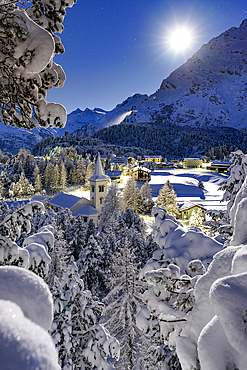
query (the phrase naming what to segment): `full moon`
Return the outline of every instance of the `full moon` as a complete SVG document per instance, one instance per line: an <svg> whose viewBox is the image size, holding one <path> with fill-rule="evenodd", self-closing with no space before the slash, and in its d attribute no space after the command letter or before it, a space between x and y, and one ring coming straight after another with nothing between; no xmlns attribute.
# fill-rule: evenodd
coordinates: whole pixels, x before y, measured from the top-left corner
<svg viewBox="0 0 247 370"><path fill-rule="evenodd" d="M185 28L180 28L170 32L170 34L168 40L170 47L176 51L184 51L190 47L192 42L192 36L191 31Z"/></svg>

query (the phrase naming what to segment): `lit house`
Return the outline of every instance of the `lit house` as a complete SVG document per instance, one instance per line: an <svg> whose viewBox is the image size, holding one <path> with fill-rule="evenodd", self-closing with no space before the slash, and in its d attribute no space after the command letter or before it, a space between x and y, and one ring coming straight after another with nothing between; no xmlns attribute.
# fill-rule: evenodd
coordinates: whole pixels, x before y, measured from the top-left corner
<svg viewBox="0 0 247 370"><path fill-rule="evenodd" d="M83 216L84 222L88 222L91 217L97 226L99 223L100 217L100 213L101 205L107 193L107 189L109 177L104 174L102 166L101 161L100 155L98 153L94 174L89 180L90 182L90 200L85 198L80 198L76 196L62 192L57 194L49 200L49 207L54 208L52 209L57 210L60 208L67 208L71 210L73 216Z"/></svg>
<svg viewBox="0 0 247 370"><path fill-rule="evenodd" d="M162 161L162 157L160 156L146 156L144 157L146 162L159 163L163 162Z"/></svg>
<svg viewBox="0 0 247 370"><path fill-rule="evenodd" d="M202 166L203 161L199 158L184 158L183 161L183 167L186 168L201 168Z"/></svg>
<svg viewBox="0 0 247 370"><path fill-rule="evenodd" d="M195 210L197 213L198 209L201 209L202 211L202 216L204 219L205 221L205 215L206 209L202 206L198 204L193 203L189 201L185 201L185 202L179 205L179 216L176 218L184 220L189 220L193 211Z"/></svg>
<svg viewBox="0 0 247 370"><path fill-rule="evenodd" d="M137 181L143 181L145 182L150 180L151 178L151 170L145 167L141 166L137 166L132 170L132 174L133 178Z"/></svg>

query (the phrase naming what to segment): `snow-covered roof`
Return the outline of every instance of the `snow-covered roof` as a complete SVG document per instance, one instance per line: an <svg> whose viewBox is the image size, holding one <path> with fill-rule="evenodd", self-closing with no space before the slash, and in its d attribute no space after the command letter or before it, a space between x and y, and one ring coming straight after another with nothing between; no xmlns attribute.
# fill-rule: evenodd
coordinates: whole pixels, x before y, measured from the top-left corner
<svg viewBox="0 0 247 370"><path fill-rule="evenodd" d="M195 203L194 203L190 201L185 201L185 202L179 205L179 207L180 211L184 211L192 208L196 206L201 208L205 210L206 210L202 205Z"/></svg>
<svg viewBox="0 0 247 370"><path fill-rule="evenodd" d="M223 162L217 161L213 161L209 164L211 165L222 166L230 166L234 163L230 162Z"/></svg>
<svg viewBox="0 0 247 370"><path fill-rule="evenodd" d="M148 173L149 173L153 172L149 169L143 166L138 166L134 168L133 171L134 172L140 170L144 171Z"/></svg>
<svg viewBox="0 0 247 370"><path fill-rule="evenodd" d="M152 158L153 159L158 158L162 158L162 156L161 155L157 155L155 156L145 156L145 158Z"/></svg>
<svg viewBox="0 0 247 370"><path fill-rule="evenodd" d="M73 195L62 192L59 193L54 196L54 197L49 200L49 204L57 207L68 208L70 209L71 207L81 200L82 199L78 197Z"/></svg>
<svg viewBox="0 0 247 370"><path fill-rule="evenodd" d="M119 165L123 164L127 164L128 160L128 157L113 157L110 162L113 164L121 164Z"/></svg>
<svg viewBox="0 0 247 370"><path fill-rule="evenodd" d="M123 167L124 170L134 168L135 166L131 164L127 164L127 165Z"/></svg>
<svg viewBox="0 0 247 370"><path fill-rule="evenodd" d="M94 174L93 176L89 178L89 181L100 181L104 180L109 181L109 177L105 175L103 170L101 160L100 155L98 152L96 163Z"/></svg>
<svg viewBox="0 0 247 370"><path fill-rule="evenodd" d="M15 209L19 208L21 206L26 204L30 202L30 201L28 198L27 200L13 201L6 201L4 202L8 205L9 209L11 206Z"/></svg>
<svg viewBox="0 0 247 370"><path fill-rule="evenodd" d="M73 216L83 216L85 217L96 216L100 215L100 212L96 209L89 205L85 204L84 204L76 210L73 214Z"/></svg>
<svg viewBox="0 0 247 370"><path fill-rule="evenodd" d="M109 176L112 180L112 178L117 178L121 176L122 172L123 171L105 171L105 174Z"/></svg>
<svg viewBox="0 0 247 370"><path fill-rule="evenodd" d="M47 198L47 196L45 195L34 195L31 200L32 201L38 201L42 202L46 200Z"/></svg>

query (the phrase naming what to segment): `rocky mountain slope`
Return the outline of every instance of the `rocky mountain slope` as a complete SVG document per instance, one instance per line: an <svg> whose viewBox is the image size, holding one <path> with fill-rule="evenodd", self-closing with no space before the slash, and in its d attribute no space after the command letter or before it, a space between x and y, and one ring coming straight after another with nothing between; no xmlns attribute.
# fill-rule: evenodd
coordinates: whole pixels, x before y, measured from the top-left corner
<svg viewBox="0 0 247 370"><path fill-rule="evenodd" d="M184 64L176 70L166 79L162 82L160 87L156 93L136 105L137 112L133 112L128 118L129 121L147 122L153 120L159 120L165 123L173 123L181 125L202 126L216 125L217 126L227 126L237 128L247 128L247 19L242 22L239 28L234 27L214 38L205 45L197 52Z"/></svg>
<svg viewBox="0 0 247 370"><path fill-rule="evenodd" d="M0 149L16 152L17 148L23 146L30 148L44 137L51 135L55 136L64 135L65 131L87 136L100 129L124 122L154 122L164 124L188 125L193 127L226 126L241 129L247 127L247 19L242 22L239 28L233 27L207 43L186 62L172 73L169 77L162 81L160 88L152 96L137 94L133 95L110 111L105 111L99 108L82 110L78 109L68 115L67 123L64 129L52 130L44 130L44 129L29 131L0 126Z"/></svg>

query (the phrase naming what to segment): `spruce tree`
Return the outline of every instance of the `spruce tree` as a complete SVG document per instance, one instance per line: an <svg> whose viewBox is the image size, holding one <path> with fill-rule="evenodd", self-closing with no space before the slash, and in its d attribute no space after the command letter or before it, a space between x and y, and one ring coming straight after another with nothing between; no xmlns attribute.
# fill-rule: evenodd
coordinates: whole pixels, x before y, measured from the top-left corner
<svg viewBox="0 0 247 370"><path fill-rule="evenodd" d="M176 194L174 190L172 185L168 179L167 181L161 189L160 188L159 194L157 198L156 204L162 208L165 208L167 211L167 213L175 217L179 214L179 209L177 205Z"/></svg>
<svg viewBox="0 0 247 370"><path fill-rule="evenodd" d="M124 238L119 246L119 250L113 258L112 275L110 285L110 291L104 299L106 305L102 321L104 325L108 328L109 332L119 340L120 346L120 351L121 355L119 360L115 365L117 369L144 369L142 358L142 348L145 344L146 340L144 335L136 324L136 315L138 310L142 304L142 298L141 293L143 289L143 284L138 278L138 266L136 262L136 258L133 250L128 238Z"/></svg>
<svg viewBox="0 0 247 370"><path fill-rule="evenodd" d="M40 173L39 168L36 164L36 167L35 167L33 175L34 179L34 185L35 193L36 193L40 194L42 191L42 185Z"/></svg>
<svg viewBox="0 0 247 370"><path fill-rule="evenodd" d="M189 221L189 225L192 226L196 226L200 227L203 226L204 219L201 208L198 208L197 211L194 209L191 214Z"/></svg>
<svg viewBox="0 0 247 370"><path fill-rule="evenodd" d="M148 181L144 184L143 184L140 190L141 195L142 199L143 206L144 212L149 213L151 213L152 208L154 205L153 199L152 198L151 189L149 184Z"/></svg>
<svg viewBox="0 0 247 370"><path fill-rule="evenodd" d="M59 186L62 191L67 185L67 171L63 162L62 162L60 166L60 171L59 182Z"/></svg>
<svg viewBox="0 0 247 370"><path fill-rule="evenodd" d="M55 193L59 191L60 191L60 183L59 181L60 173L58 164L57 163L54 167L53 172L51 186L52 192Z"/></svg>
<svg viewBox="0 0 247 370"><path fill-rule="evenodd" d="M142 200L140 192L133 177L131 176L127 182L124 188L123 193L123 204L124 202L126 208L132 208L136 213L141 212L142 212Z"/></svg>
<svg viewBox="0 0 247 370"><path fill-rule="evenodd" d="M96 239L95 239L92 234L89 238L87 243L84 249L80 253L79 258L77 262L80 276L83 279L85 288L91 291L93 295L100 296L103 288L104 282L104 275L103 271L101 267L102 263L102 255L103 253Z"/></svg>
<svg viewBox="0 0 247 370"><path fill-rule="evenodd" d="M53 175L54 167L52 163L50 162L48 162L45 169L44 174L44 185L47 190L51 190L52 189Z"/></svg>
<svg viewBox="0 0 247 370"><path fill-rule="evenodd" d="M101 315L103 308L103 304L94 298L89 290L85 291L83 281L79 277L76 265L72 258L67 267L67 270L60 282L56 277L53 291L54 303L54 320L50 332L57 347L59 358L59 364L63 370L90 370L94 369L109 370L114 369L114 366L109 363L108 359L112 361L115 356L118 356L119 350L117 341L106 332L103 326L98 324L98 320Z"/></svg>
<svg viewBox="0 0 247 370"><path fill-rule="evenodd" d="M113 183L112 183L108 190L108 192L103 202L101 209L101 214L100 227L101 229L106 228L111 219L112 218L116 218L122 207L122 202L121 197L118 186L115 182Z"/></svg>

